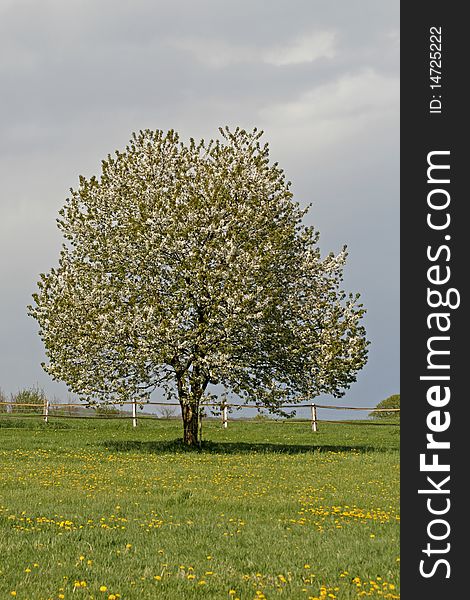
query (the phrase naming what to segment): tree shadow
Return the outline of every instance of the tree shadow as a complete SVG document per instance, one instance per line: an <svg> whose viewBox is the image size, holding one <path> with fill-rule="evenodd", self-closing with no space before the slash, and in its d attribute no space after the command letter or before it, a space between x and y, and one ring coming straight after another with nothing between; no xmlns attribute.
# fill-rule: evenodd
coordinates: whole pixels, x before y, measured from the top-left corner
<svg viewBox="0 0 470 600"><path fill-rule="evenodd" d="M168 441L109 440L101 442L100 445L111 451L124 452L129 451L154 454L177 453L235 454L256 453L293 454L331 452L360 452L358 453L398 451L397 448L366 444L347 445L299 444L282 444L259 442L223 442L203 441L199 447L186 447L180 439Z"/></svg>

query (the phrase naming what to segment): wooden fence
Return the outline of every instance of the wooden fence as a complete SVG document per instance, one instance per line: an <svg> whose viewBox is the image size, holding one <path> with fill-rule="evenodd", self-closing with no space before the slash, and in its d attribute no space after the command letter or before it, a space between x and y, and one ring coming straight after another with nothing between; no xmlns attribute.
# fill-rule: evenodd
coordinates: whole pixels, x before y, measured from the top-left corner
<svg viewBox="0 0 470 600"><path fill-rule="evenodd" d="M43 419L46 424L50 418L101 419L132 419L133 428L137 426L138 419L147 418L155 419L156 415L149 414L137 416L137 408L152 405L168 407L173 406L180 407L180 403L152 402L127 402L121 403L117 406L132 405L132 413L116 414L88 415L60 414L53 412L58 409L77 408L100 408L96 406L79 403L52 403L47 399L43 404L0 402L0 407L5 406L5 412L0 411L0 417L18 418L31 417L38 417ZM382 412L391 413L399 413L401 409L395 408L353 407L347 406L325 405L313 403L306 404L292 404L280 405L282 409L289 408L295 409L304 408L310 408L311 432L318 432L318 423L358 424L353 421L343 420L318 419L318 410L334 410L365 411L376 413ZM222 428L227 428L229 421L229 409L260 409L264 407L254 404L204 403L200 408L217 408L220 412ZM305 423L305 419L294 421L290 419L272 419L273 423L280 422ZM22 407L41 410L30 413L22 412ZM264 420L242 420L249 423L262 423ZM105 405L106 408L114 408L118 405ZM371 421L371 425L380 423ZM240 419L234 419L231 421L240 421Z"/></svg>

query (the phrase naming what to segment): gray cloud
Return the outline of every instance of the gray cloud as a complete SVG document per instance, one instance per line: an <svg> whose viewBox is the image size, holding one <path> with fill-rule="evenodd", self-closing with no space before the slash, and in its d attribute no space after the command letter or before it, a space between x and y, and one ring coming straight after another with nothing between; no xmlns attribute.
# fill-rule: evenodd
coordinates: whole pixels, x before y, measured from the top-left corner
<svg viewBox="0 0 470 600"><path fill-rule="evenodd" d="M217 127L224 124L263 128L274 160L281 162L300 202L314 202L308 220L320 229L322 251L336 250L347 242L351 253L345 281L348 288L362 292L368 311L367 324L372 343L369 363L345 399L373 403L398 389L398 167L399 3L368 0L221 3L214 0L196 2L60 0L0 0L0 129L0 175L1 179L0 264L2 287L0 314L0 386L8 392L38 382L51 392L64 393L63 387L51 383L38 365L44 357L35 324L25 315L39 272L47 270L56 262L61 241L55 226L57 212L80 174L89 176L99 172L101 158L126 144L132 131L144 128L176 128L183 137L217 137Z"/></svg>

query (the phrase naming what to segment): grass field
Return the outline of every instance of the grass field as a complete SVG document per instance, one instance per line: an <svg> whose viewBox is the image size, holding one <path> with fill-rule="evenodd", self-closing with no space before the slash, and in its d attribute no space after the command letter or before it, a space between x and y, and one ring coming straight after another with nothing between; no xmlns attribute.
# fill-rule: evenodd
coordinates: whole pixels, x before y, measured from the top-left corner
<svg viewBox="0 0 470 600"><path fill-rule="evenodd" d="M320 424L320 431L312 434L307 423L231 423L226 431L217 422L204 424L205 445L201 451L185 451L174 440L182 435L179 421L144 421L133 431L129 421L55 421L46 426L36 419L12 420L0 419L0 600L15 597L19 600L80 599L110 600L175 599L257 600L278 598L288 600L306 599L399 598L399 427L388 425L344 425Z"/></svg>

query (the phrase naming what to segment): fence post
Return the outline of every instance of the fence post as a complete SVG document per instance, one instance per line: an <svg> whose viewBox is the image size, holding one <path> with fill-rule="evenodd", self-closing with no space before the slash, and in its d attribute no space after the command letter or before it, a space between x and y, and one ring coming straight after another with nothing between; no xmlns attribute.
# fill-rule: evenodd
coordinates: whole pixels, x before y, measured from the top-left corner
<svg viewBox="0 0 470 600"><path fill-rule="evenodd" d="M137 425L137 418L136 401L137 400L133 399L132 404L133 426L135 428Z"/></svg>
<svg viewBox="0 0 470 600"><path fill-rule="evenodd" d="M227 406L228 405L224 404L222 406L222 420L223 428L226 429L228 425L228 413Z"/></svg>
<svg viewBox="0 0 470 600"><path fill-rule="evenodd" d="M50 405L49 399L46 398L44 404L44 422L47 423L48 423L49 407L49 403Z"/></svg>
<svg viewBox="0 0 470 600"><path fill-rule="evenodd" d="M203 406L198 408L199 412L198 425L199 429L198 433L199 437L199 446L201 446L202 442L202 432L203 422L204 410Z"/></svg>
<svg viewBox="0 0 470 600"><path fill-rule="evenodd" d="M316 432L318 431L317 418L317 411L316 404L313 403L311 406L311 426L312 432Z"/></svg>

